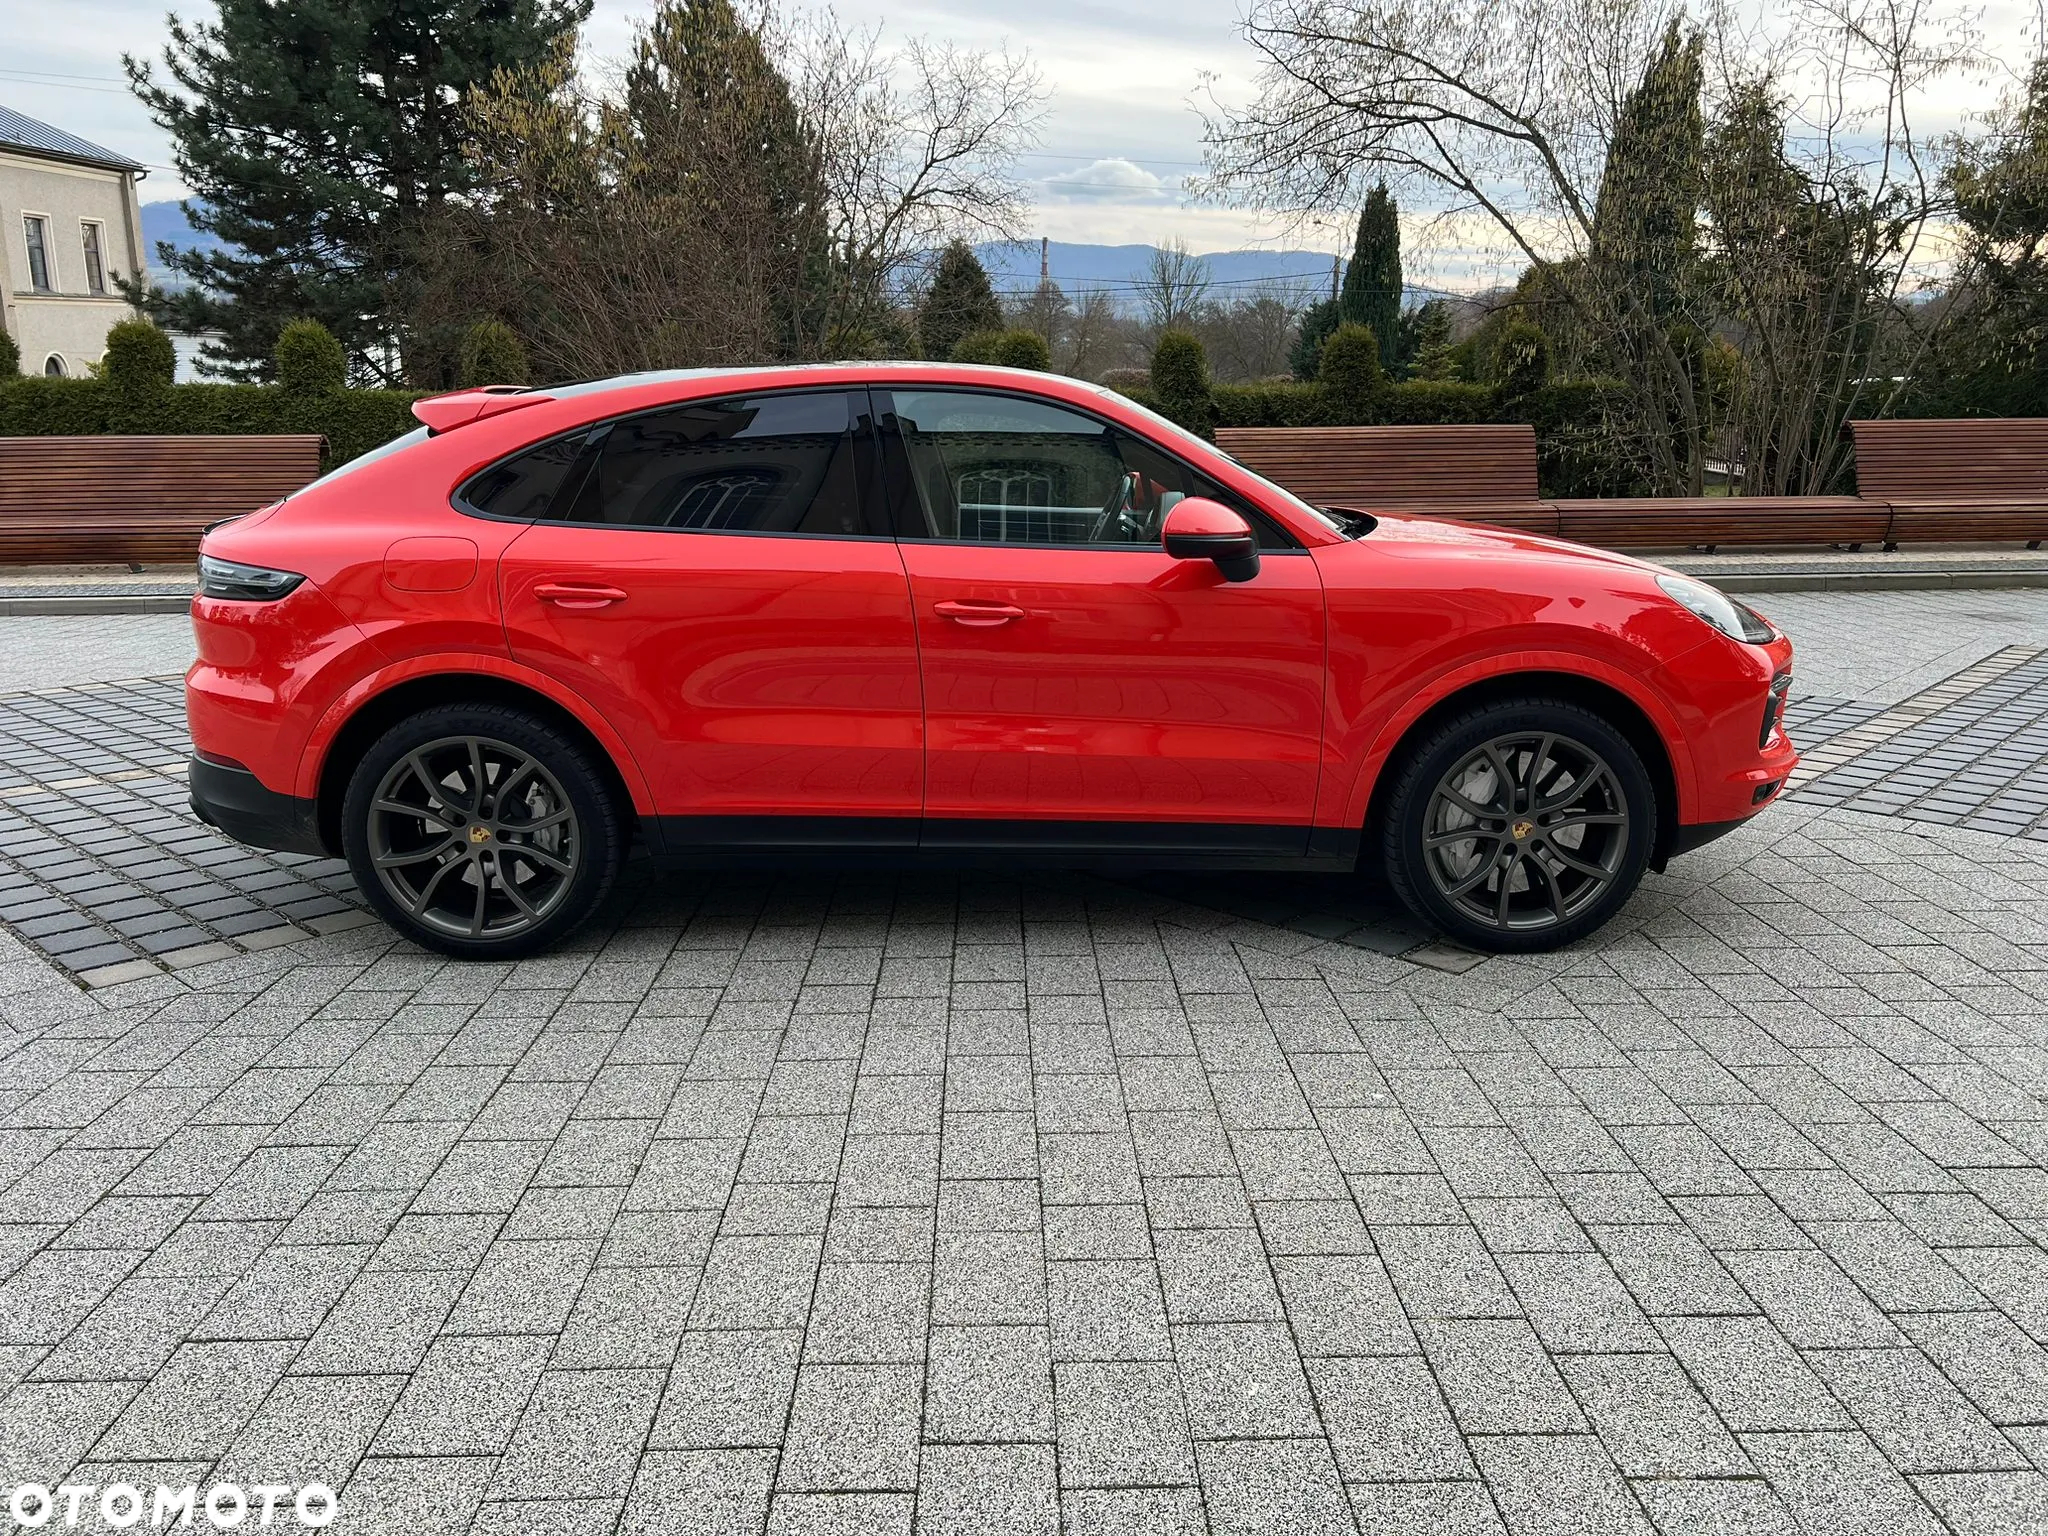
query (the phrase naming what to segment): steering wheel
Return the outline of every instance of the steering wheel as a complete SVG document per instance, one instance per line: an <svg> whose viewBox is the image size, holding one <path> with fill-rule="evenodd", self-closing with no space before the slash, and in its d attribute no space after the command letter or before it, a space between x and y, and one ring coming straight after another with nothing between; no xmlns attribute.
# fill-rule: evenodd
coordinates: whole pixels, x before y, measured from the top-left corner
<svg viewBox="0 0 2048 1536"><path fill-rule="evenodd" d="M1126 472L1121 477L1115 489L1089 530L1088 542L1149 542L1146 526L1148 519L1134 511L1133 503L1139 480L1137 472Z"/></svg>

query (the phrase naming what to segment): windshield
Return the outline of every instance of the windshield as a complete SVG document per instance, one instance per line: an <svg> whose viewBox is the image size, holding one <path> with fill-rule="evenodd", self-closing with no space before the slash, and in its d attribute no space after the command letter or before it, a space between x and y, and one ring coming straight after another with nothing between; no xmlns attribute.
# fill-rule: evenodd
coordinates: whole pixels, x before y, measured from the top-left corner
<svg viewBox="0 0 2048 1536"><path fill-rule="evenodd" d="M1304 501L1298 496L1253 470L1209 441L1187 430L1163 415L1126 396L1118 395L1119 400L1145 417L1160 435L1224 458L1301 514L1330 531L1346 537L1356 537L1357 533L1333 515Z"/></svg>
<svg viewBox="0 0 2048 1536"><path fill-rule="evenodd" d="M376 461L427 440L430 434L428 428L421 426L356 457L336 467L292 494L300 494L322 486Z"/></svg>

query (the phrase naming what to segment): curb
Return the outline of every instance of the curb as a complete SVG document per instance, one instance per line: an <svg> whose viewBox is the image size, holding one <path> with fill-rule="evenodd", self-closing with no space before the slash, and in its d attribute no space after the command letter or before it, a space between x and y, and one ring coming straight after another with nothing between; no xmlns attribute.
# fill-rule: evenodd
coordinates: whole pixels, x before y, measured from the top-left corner
<svg viewBox="0 0 2048 1536"><path fill-rule="evenodd" d="M1736 572L1720 573L1686 572L1727 592L1857 592L2033 588L2048 587L2048 570L2036 567L2009 570L1985 569L1942 569L1824 572Z"/></svg>
<svg viewBox="0 0 2048 1536"><path fill-rule="evenodd" d="M132 597L57 595L48 597L30 596L0 596L0 616L45 616L187 614L191 608L191 595L152 594Z"/></svg>

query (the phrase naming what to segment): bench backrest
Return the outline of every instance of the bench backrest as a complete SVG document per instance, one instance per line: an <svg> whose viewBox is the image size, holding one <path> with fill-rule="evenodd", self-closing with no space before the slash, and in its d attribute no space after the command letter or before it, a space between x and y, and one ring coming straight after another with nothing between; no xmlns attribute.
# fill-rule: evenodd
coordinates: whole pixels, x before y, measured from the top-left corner
<svg viewBox="0 0 2048 1536"><path fill-rule="evenodd" d="M1257 472L1315 505L1445 507L1531 503L1539 497L1535 431L1525 424L1302 428L1217 428L1217 446Z"/></svg>
<svg viewBox="0 0 2048 1536"><path fill-rule="evenodd" d="M0 560L19 562L116 562L184 559L196 551L199 534L210 523L258 509L317 478L325 440L316 435L277 436L0 437Z"/></svg>
<svg viewBox="0 0 2048 1536"><path fill-rule="evenodd" d="M1882 501L1917 501L2048 500L2048 418L1994 419L1852 421L1858 493L1865 498Z"/></svg>

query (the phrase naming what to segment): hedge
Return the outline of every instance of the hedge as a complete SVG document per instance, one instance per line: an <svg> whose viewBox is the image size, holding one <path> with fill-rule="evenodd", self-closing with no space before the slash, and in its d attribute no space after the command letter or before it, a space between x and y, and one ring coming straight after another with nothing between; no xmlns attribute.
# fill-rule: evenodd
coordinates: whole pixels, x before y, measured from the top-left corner
<svg viewBox="0 0 2048 1536"><path fill-rule="evenodd" d="M0 436L319 434L327 439L323 470L345 462L416 427L409 408L420 394L388 390L291 391L272 386L220 383L178 384L132 396L114 390L104 380L31 377L0 383Z"/></svg>

